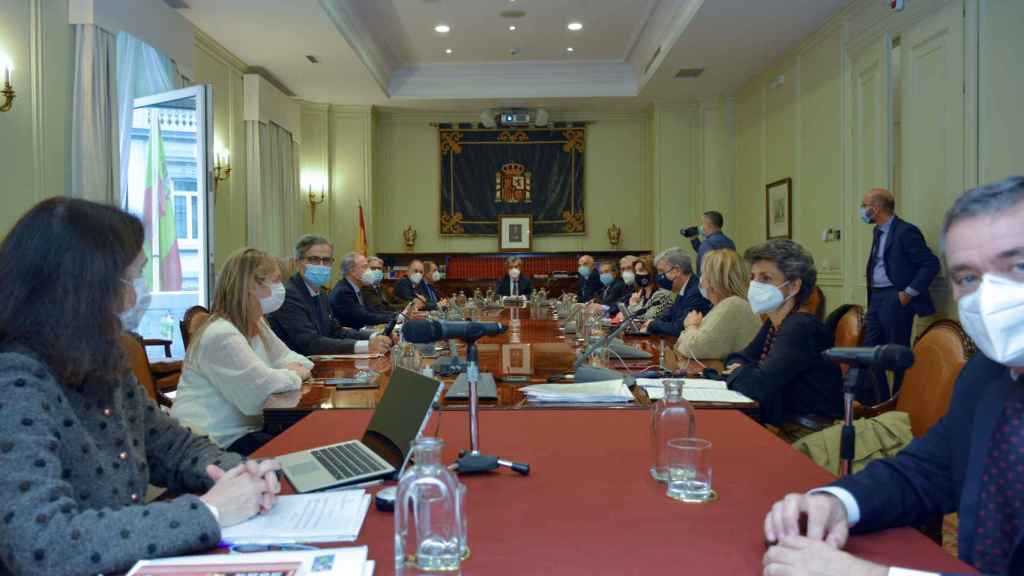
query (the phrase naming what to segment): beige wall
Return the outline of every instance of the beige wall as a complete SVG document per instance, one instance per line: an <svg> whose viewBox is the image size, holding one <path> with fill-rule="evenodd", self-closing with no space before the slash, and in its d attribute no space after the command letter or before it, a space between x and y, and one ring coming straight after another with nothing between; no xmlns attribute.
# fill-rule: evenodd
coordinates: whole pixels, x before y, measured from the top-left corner
<svg viewBox="0 0 1024 576"><path fill-rule="evenodd" d="M67 0L8 0L0 4L0 51L8 54L14 65L12 84L16 92L13 108L5 113L0 113L0 181L0 239L27 209L43 198L66 193L69 187L69 149L73 70L72 61L74 46L72 28L67 22Z"/></svg>

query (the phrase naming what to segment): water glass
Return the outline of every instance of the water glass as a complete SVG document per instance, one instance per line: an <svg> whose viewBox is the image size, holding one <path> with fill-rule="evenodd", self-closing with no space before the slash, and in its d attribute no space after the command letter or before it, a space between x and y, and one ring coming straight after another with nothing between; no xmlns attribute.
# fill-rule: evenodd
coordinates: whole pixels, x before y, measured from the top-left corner
<svg viewBox="0 0 1024 576"><path fill-rule="evenodd" d="M667 441L668 477L667 497L684 502L704 502L712 499L712 485L711 442L696 438L677 438Z"/></svg>

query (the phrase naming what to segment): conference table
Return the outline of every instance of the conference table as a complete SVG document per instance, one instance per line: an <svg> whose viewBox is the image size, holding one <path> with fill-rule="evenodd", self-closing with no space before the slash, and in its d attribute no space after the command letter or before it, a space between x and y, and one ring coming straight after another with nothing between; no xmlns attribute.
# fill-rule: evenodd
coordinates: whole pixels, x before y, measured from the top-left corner
<svg viewBox="0 0 1024 576"><path fill-rule="evenodd" d="M648 474L651 459L649 407L640 399L631 407L529 407L515 385L499 383L499 401L479 411L481 452L531 464L531 474L525 477L507 470L459 478L467 487L468 541L471 554L462 566L462 574L659 574L760 575L765 547L762 530L764 515L772 504L787 493L805 491L835 478L738 410L697 408L696 435L712 442L713 486L719 499L705 504L687 504L667 498L664 485L654 481ZM310 407L351 409L315 409L253 455L267 457L360 437L388 380L383 374L380 389L324 392L310 388L297 395ZM847 551L880 563L947 572L972 571L915 529L895 529L871 535L851 536ZM481 365L500 376L510 373L502 360L502 345L530 344L532 357L531 380L542 380L571 363L571 346L559 339L553 318L520 318L516 337L510 332L480 345ZM355 545L367 545L379 574L394 574L394 517L371 507ZM459 451L469 448L468 414L462 405L447 403L432 415L424 433L445 439L444 460L453 462ZM346 375L357 369L355 363L334 362L317 365L317 374ZM293 492L285 479L283 493ZM661 345L648 343L653 352Z"/></svg>

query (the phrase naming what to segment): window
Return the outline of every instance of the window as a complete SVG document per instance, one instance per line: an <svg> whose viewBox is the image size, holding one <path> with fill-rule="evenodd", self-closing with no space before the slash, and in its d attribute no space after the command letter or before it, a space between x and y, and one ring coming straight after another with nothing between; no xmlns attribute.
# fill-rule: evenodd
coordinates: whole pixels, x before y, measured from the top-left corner
<svg viewBox="0 0 1024 576"><path fill-rule="evenodd" d="M177 195L174 198L174 213L176 232L176 238L188 238L187 227L186 200L185 196Z"/></svg>

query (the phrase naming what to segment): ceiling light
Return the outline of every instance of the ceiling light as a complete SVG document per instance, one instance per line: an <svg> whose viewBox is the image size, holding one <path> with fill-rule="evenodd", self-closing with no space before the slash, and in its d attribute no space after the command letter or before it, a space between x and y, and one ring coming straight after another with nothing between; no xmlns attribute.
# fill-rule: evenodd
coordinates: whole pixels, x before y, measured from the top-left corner
<svg viewBox="0 0 1024 576"><path fill-rule="evenodd" d="M573 22L568 23L567 28L568 30L573 31L579 31L583 29L583 24L575 21Z"/></svg>
<svg viewBox="0 0 1024 576"><path fill-rule="evenodd" d="M444 34L449 33L451 29L449 25L445 24L439 24L433 28L438 33Z"/></svg>
<svg viewBox="0 0 1024 576"><path fill-rule="evenodd" d="M513 25L511 25L508 27L509 31L515 31L517 30L517 26Z"/></svg>
<svg viewBox="0 0 1024 576"><path fill-rule="evenodd" d="M453 53L453 49L449 48L448 48L446 49L445 50L445 54L450 55Z"/></svg>
<svg viewBox="0 0 1024 576"><path fill-rule="evenodd" d="M574 48L570 46L566 48L566 51L571 53L574 52Z"/></svg>

